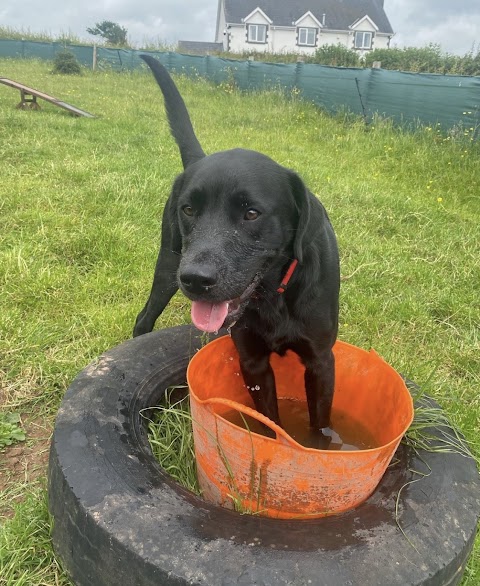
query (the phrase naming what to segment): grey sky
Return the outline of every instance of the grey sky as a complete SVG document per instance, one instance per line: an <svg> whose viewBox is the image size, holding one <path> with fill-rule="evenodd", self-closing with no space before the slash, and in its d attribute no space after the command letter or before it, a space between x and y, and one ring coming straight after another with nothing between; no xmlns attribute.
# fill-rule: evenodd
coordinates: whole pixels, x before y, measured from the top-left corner
<svg viewBox="0 0 480 586"><path fill-rule="evenodd" d="M56 34L69 31L85 39L91 38L85 30L101 20L112 20L127 28L130 41L137 46L148 40L162 41L171 44L180 39L214 41L217 6L217 0L82 0L41 0L0 0L0 26ZM443 50L453 53L464 54L475 44L477 50L480 46L480 0L385 0L385 9L396 34L393 40L393 46L423 46L431 42L440 44Z"/></svg>

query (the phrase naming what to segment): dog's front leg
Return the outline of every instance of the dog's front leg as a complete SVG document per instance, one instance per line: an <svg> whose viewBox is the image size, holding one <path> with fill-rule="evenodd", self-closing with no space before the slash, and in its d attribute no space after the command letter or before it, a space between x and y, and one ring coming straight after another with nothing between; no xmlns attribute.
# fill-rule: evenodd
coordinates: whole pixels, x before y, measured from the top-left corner
<svg viewBox="0 0 480 586"><path fill-rule="evenodd" d="M327 349L318 353L310 359L302 360L306 368L304 377L310 424L311 428L316 431L319 431L330 426L330 416L334 393L335 371L335 363L333 353L331 349Z"/></svg>
<svg viewBox="0 0 480 586"><path fill-rule="evenodd" d="M181 181L177 178L171 195L165 205L162 220L161 244L156 263L153 282L149 298L145 306L137 316L133 332L134 337L152 331L156 320L178 289L177 272L180 263L182 246L175 206L175 196L176 190Z"/></svg>
<svg viewBox="0 0 480 586"><path fill-rule="evenodd" d="M134 326L133 335L135 337L152 331L156 320L162 312L172 297L178 289L177 272L180 260L180 255L168 250L166 251L162 246L158 256L150 296L145 306L138 315Z"/></svg>
<svg viewBox="0 0 480 586"><path fill-rule="evenodd" d="M274 374L269 361L271 352L261 337L242 329L234 328L232 331L232 336L239 355L240 363L240 367L245 384L253 400L256 410L258 411L279 425L281 425L279 415Z"/></svg>

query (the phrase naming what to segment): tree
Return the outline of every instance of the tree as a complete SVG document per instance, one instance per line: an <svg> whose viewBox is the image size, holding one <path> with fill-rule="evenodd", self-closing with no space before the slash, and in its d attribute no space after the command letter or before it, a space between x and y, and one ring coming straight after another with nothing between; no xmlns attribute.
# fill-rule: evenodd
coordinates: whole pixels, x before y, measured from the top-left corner
<svg viewBox="0 0 480 586"><path fill-rule="evenodd" d="M94 28L87 28L87 32L92 35L101 37L111 44L119 46L125 46L128 44L127 39L127 29L114 22L108 21L104 21L99 23L96 23Z"/></svg>

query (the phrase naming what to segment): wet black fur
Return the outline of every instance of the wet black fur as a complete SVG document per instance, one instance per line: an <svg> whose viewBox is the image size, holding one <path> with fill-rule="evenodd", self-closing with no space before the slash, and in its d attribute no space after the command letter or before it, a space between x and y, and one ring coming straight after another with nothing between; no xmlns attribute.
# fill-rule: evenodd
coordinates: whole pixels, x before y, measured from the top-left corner
<svg viewBox="0 0 480 586"><path fill-rule="evenodd" d="M180 149L184 171L175 181L163 215L161 244L150 297L135 321L134 336L152 331L156 320L179 287L190 299L217 302L236 299L255 285L255 290L239 307L236 315L227 319L226 326L236 318L231 331L240 359L243 377L251 392L256 408L280 425L273 372L268 359L272 351L282 354L288 349L295 351L305 366L305 385L311 425L316 431L328 426L334 387L334 360L332 348L338 334L339 261L335 235L325 209L296 173L279 165L265 155L249 150L235 149L206 156L195 135L184 102L166 69L154 58L144 55L163 93L171 131ZM279 295L277 289L293 258L298 258L299 263L285 292Z"/></svg>

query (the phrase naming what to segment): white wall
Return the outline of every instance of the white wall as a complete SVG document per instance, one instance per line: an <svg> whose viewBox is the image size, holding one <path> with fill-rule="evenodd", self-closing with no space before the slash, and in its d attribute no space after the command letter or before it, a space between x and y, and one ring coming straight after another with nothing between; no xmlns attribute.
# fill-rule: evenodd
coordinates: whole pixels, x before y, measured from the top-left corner
<svg viewBox="0 0 480 586"><path fill-rule="evenodd" d="M373 49L378 48L389 48L390 43L390 39L389 35L383 34L376 34L373 40Z"/></svg>
<svg viewBox="0 0 480 586"><path fill-rule="evenodd" d="M370 20L366 18L364 18L351 29L364 32L374 32L377 30L372 24Z"/></svg>
<svg viewBox="0 0 480 586"><path fill-rule="evenodd" d="M320 29L316 47L297 46L296 41L296 27L289 28L283 27L277 28L268 24L261 14L255 14L248 22L248 24L267 24L267 43L246 43L247 36L246 23L241 25L231 25L228 31L229 37L229 50L233 52L249 51L279 53L289 53L296 52L300 54L313 54L319 46L340 44L350 49L354 49L354 31L335 31ZM389 35L373 34L373 48L389 48ZM369 21L363 21L357 30L368 32L375 32ZM226 39L223 35L224 26L220 30L223 38L217 38L218 42L223 42L226 49ZM308 18L301 22L301 26L316 26L314 22L307 24ZM367 54L369 50L358 51L361 56Z"/></svg>
<svg viewBox="0 0 480 586"><path fill-rule="evenodd" d="M277 53L283 53L292 52L291 43L291 31L286 29L278 28L280 29L271 29L271 40L272 52Z"/></svg>
<svg viewBox="0 0 480 586"><path fill-rule="evenodd" d="M218 27L217 33L216 42L222 42L224 43L224 47L226 50L226 39L225 28L226 30L225 15L224 10L222 9L219 14Z"/></svg>
<svg viewBox="0 0 480 586"><path fill-rule="evenodd" d="M320 35L318 42L319 46L328 45L336 45L340 44L344 46L349 48L353 48L353 36L351 33L342 31L335 31L323 30Z"/></svg>
<svg viewBox="0 0 480 586"><path fill-rule="evenodd" d="M284 53L290 53L295 52L305 54L313 54L319 45L323 45L340 43L346 46L353 47L353 35L348 36L348 33L332 33L321 31L318 37L317 47L299 46L296 43L296 28L288 29L282 28L268 27L267 40L267 44L251 43L246 42L247 34L245 25L239 26L235 25L231 25L229 31L229 50L233 52L239 52L251 50L261 52ZM218 39L220 43L222 39Z"/></svg>
<svg viewBox="0 0 480 586"><path fill-rule="evenodd" d="M297 26L302 27L320 28L317 22L317 21L313 19L309 14L305 18L298 22L297 21Z"/></svg>

